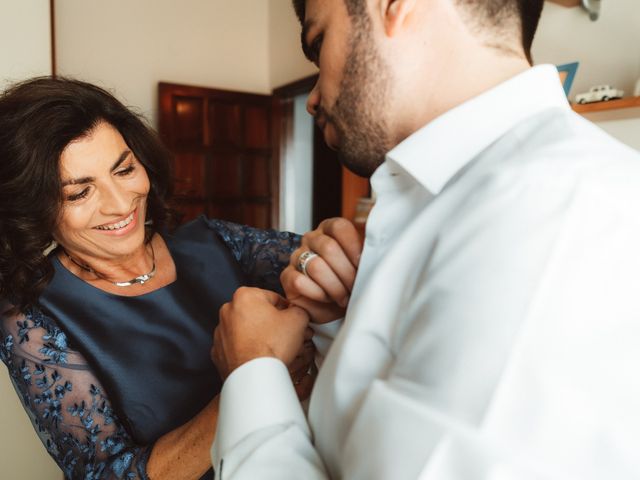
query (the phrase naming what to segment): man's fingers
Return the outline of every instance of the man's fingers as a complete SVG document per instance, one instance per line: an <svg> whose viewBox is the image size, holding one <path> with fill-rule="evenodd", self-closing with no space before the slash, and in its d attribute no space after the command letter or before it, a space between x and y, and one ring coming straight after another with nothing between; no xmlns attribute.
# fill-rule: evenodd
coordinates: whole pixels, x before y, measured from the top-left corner
<svg viewBox="0 0 640 480"><path fill-rule="evenodd" d="M309 320L309 316L307 312L303 309L299 307L291 304L288 308L282 311L283 315L294 325L299 328L299 333L302 340L304 338L305 330L308 326Z"/></svg>
<svg viewBox="0 0 640 480"><path fill-rule="evenodd" d="M236 290L233 296L233 303L238 302L249 301L253 302L259 299L263 299L272 305L279 309L286 308L288 301L275 292L258 288L248 287L243 286Z"/></svg>

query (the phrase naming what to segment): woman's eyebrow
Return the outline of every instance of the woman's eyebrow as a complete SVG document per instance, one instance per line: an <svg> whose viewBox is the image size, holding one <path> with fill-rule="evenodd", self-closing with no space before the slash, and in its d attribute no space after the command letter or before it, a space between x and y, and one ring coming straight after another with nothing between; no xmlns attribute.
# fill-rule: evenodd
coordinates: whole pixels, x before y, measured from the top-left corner
<svg viewBox="0 0 640 480"><path fill-rule="evenodd" d="M131 151L127 149L123 151L120 155L118 159L113 165L110 170L111 173L115 171L127 158L131 153Z"/></svg>
<svg viewBox="0 0 640 480"><path fill-rule="evenodd" d="M81 184L90 183L95 181L95 177L81 177L81 178L65 180L62 182L62 186L74 185ZM113 165L110 170L111 173L118 168L127 158L131 153L131 151L127 149L121 153L117 160Z"/></svg>

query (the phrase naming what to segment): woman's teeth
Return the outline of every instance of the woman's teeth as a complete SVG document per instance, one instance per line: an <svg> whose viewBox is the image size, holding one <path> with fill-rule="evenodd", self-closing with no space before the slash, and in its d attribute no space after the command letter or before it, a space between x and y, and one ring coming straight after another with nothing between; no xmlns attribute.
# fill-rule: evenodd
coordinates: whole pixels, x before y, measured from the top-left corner
<svg viewBox="0 0 640 480"><path fill-rule="evenodd" d="M128 225L132 221L134 217L134 213L132 212L127 218L117 223L113 224L97 226L96 228L102 230L115 230L123 228Z"/></svg>

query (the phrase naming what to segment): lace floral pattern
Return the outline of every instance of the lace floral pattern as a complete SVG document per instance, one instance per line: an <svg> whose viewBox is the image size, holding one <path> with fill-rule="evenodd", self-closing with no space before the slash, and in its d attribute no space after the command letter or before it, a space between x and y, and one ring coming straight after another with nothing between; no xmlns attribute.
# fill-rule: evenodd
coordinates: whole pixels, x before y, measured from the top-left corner
<svg viewBox="0 0 640 480"><path fill-rule="evenodd" d="M15 388L43 444L62 470L66 479L97 479L122 480L147 479L146 466L153 445L136 445L111 406L108 396L86 359L69 344L67 337L51 318L34 308L18 316L0 316L0 357L7 367ZM250 285L280 291L279 275L288 262L290 254L299 244L300 236L274 231L265 231L221 221L207 220L208 227L216 231L229 248L247 276Z"/></svg>
<svg viewBox="0 0 640 480"><path fill-rule="evenodd" d="M280 274L289 261L290 254L299 246L301 239L299 235L288 232L282 232L274 230L263 230L219 220L209 219L208 223L210 228L214 229L231 250L234 256L241 266L250 282L249 286L253 286L278 292L282 294L282 288L280 284Z"/></svg>
<svg viewBox="0 0 640 480"><path fill-rule="evenodd" d="M43 443L64 473L66 479L146 479L145 467L151 447L135 446L113 411L102 387L91 371L85 359L69 347L66 336L52 320L36 309L32 309L17 317L4 317L0 325L2 340L0 344L0 357L7 366L13 383Z"/></svg>

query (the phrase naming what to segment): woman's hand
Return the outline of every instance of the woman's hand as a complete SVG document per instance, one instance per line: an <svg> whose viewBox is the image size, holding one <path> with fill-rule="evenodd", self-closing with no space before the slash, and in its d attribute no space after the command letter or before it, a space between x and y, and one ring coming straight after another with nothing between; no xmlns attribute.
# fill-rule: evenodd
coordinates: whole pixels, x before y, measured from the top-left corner
<svg viewBox="0 0 640 480"><path fill-rule="evenodd" d="M305 335L305 341L301 350L289 367L289 371L297 394L300 401L306 400L310 396L318 371L315 364L316 349L311 339L313 335L313 329L307 328Z"/></svg>
<svg viewBox="0 0 640 480"><path fill-rule="evenodd" d="M288 300L293 304L305 309L314 323L324 323L343 317L351 294L363 245L362 240L354 225L348 220L341 218L333 218L322 221L317 229L307 233L303 237L301 245L291 256L290 264L281 274L281 281ZM318 255L306 262L306 275L297 270L300 255L309 250Z"/></svg>

